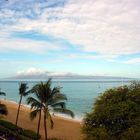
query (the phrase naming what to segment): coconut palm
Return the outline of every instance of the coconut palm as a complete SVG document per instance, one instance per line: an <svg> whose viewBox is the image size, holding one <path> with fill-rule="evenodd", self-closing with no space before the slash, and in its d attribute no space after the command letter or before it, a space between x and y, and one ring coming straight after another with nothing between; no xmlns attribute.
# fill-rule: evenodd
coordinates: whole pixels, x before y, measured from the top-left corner
<svg viewBox="0 0 140 140"><path fill-rule="evenodd" d="M0 115L7 115L8 113L8 112L7 108L5 104L0 104Z"/></svg>
<svg viewBox="0 0 140 140"><path fill-rule="evenodd" d="M16 123L15 121L16 127L18 123L19 114L22 101L22 98L28 95L30 91L29 89L28 91L26 90L30 87L27 86L27 83L22 83L22 81L19 85L19 92L20 98L18 108L16 119Z"/></svg>
<svg viewBox="0 0 140 140"><path fill-rule="evenodd" d="M6 96L6 93L1 91L1 87L0 89L0 95Z"/></svg>
<svg viewBox="0 0 140 140"><path fill-rule="evenodd" d="M42 82L36 85L32 88L32 92L35 94L35 98L33 97L28 97L27 101L28 102L26 103L31 105L32 112L30 114L31 119L33 119L39 114L38 126L37 130L37 134L39 135L39 131L41 118L41 112L43 112L44 116L43 121L44 119L44 126L45 136L45 140L47 140L48 136L47 131L47 125L46 127L47 120L48 118L48 124L49 122L52 129L53 127L53 121L51 116L50 111L62 113L64 113L71 116L72 117L74 117L74 113L66 108L65 104L65 100L67 100L67 97L63 94L60 91L60 87L57 87L51 88L52 82L50 78L48 81L44 83Z"/></svg>
<svg viewBox="0 0 140 140"><path fill-rule="evenodd" d="M5 104L1 104L0 102L0 115L7 115L8 113L7 108ZM6 96L6 93L1 91L1 87L0 89L0 95Z"/></svg>

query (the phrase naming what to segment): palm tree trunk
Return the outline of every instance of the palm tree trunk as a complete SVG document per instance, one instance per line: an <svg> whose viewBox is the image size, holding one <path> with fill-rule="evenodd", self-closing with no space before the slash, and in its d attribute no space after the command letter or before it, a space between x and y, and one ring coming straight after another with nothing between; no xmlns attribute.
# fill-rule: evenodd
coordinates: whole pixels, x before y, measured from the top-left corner
<svg viewBox="0 0 140 140"><path fill-rule="evenodd" d="M47 140L48 134L47 136L47 132L46 119L46 112L44 112L44 126L45 136L45 140Z"/></svg>
<svg viewBox="0 0 140 140"><path fill-rule="evenodd" d="M37 139L39 139L39 132L40 128L41 116L41 110L40 110L38 123L37 134Z"/></svg>
<svg viewBox="0 0 140 140"><path fill-rule="evenodd" d="M22 95L21 94L20 99L18 109L16 119L16 125L17 127L18 120L20 109L22 99Z"/></svg>

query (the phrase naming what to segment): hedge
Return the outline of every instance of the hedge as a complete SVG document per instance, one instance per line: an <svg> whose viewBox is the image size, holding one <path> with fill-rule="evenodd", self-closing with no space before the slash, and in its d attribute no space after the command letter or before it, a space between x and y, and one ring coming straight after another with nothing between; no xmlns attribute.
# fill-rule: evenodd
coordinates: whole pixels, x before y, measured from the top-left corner
<svg viewBox="0 0 140 140"><path fill-rule="evenodd" d="M26 140L24 139L29 140L33 140L37 138L37 134L34 132L30 130L22 129L22 128L17 126L10 122L4 120L0 120L0 132L5 133L9 133L7 134L12 135L16 138L22 140ZM41 135L39 135L39 140L41 137Z"/></svg>

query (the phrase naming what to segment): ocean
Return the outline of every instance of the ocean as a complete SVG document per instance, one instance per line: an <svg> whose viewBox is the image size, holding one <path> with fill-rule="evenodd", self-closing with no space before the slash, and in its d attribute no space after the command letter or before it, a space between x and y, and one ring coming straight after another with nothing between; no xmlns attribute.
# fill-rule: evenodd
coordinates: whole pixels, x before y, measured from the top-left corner
<svg viewBox="0 0 140 140"><path fill-rule="evenodd" d="M65 80L61 79L57 79L53 81L53 85L51 86L59 86L63 87L61 91L63 93L67 96L68 100L66 103L68 109L71 109L75 114L75 119L81 121L85 115L86 112L90 112L92 107L93 107L93 104L98 96L100 96L106 90L110 88L116 87L128 84L132 83L131 82L126 80L122 81L122 79L111 79L107 80L103 79L98 80L94 79L95 80L89 79L73 79L69 80L67 79ZM6 97L2 97L2 95L0 98L4 98L4 99L12 101L18 103L19 99L18 91L19 85L19 81L0 81L0 87L2 91L6 92ZM29 81L25 81L27 82L29 87L31 88L34 85L40 81L36 81L30 80ZM26 99L28 97L23 98L23 104L26 104ZM65 117L67 117L64 115L60 115Z"/></svg>

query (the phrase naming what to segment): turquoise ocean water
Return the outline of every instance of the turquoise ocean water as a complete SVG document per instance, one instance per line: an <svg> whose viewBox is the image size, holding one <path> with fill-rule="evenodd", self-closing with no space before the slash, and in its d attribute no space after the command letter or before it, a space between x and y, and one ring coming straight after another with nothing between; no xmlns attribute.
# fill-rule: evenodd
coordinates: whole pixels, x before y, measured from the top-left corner
<svg viewBox="0 0 140 140"><path fill-rule="evenodd" d="M106 90L110 88L121 86L126 84L130 84L130 81L123 81L118 79L114 80L101 80L83 79L85 80L80 79L68 80L60 80L58 79L53 81L53 86L59 86L63 87L61 91L62 91L62 93L66 94L68 98L67 104L67 108L71 109L75 114L75 118L76 120L80 120L84 117L85 113L90 111L92 107L93 103L99 95L100 95ZM15 101L13 102L18 102L19 98L18 92L19 82L20 81L0 81L0 87L2 90L2 91L6 92L6 97L2 97L1 95L1 98L5 98L8 100ZM38 83L38 81L25 81L27 82L29 87L31 88L34 84ZM26 104L26 98L23 98L23 104Z"/></svg>

